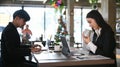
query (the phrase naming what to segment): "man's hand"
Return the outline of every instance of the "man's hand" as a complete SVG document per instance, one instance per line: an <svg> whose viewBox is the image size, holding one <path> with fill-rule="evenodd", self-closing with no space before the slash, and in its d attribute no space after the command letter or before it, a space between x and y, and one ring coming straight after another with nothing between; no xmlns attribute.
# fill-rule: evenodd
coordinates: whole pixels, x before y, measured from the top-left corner
<svg viewBox="0 0 120 67"><path fill-rule="evenodd" d="M37 44L33 45L32 44L31 48L30 48L32 53L39 52L41 51L41 46Z"/></svg>

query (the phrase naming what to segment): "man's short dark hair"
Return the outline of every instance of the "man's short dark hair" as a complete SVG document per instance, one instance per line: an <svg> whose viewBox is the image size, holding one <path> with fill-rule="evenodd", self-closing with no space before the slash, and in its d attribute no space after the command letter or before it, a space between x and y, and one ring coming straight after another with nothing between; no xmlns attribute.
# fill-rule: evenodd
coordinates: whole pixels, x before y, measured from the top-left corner
<svg viewBox="0 0 120 67"><path fill-rule="evenodd" d="M18 10L13 14L13 18L14 20L17 15L19 17L25 19L25 21L29 21L30 20L30 16L29 15L26 11L21 9L22 10Z"/></svg>

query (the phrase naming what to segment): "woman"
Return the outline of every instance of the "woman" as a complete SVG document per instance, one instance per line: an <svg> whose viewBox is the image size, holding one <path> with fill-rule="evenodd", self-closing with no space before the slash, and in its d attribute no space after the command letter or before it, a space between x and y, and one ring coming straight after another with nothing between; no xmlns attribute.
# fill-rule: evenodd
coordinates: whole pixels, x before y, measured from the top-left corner
<svg viewBox="0 0 120 67"><path fill-rule="evenodd" d="M111 27L106 23L102 16L98 11L99 10L94 10L90 11L87 15L86 18L89 24L89 25L92 29L94 33L92 38L91 40L90 36L85 36L83 31L83 40L86 44L87 49L91 52L90 53L97 55L102 55L110 58L115 59L115 64L108 66L110 65L104 67L116 67L116 57L114 51L115 51L116 43L114 35L114 32L113 32Z"/></svg>

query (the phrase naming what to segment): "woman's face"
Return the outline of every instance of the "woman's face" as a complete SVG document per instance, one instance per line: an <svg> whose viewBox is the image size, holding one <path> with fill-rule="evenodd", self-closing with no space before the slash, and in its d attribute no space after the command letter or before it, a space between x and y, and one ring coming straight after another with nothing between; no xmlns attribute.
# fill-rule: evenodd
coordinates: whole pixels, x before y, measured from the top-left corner
<svg viewBox="0 0 120 67"><path fill-rule="evenodd" d="M100 28L96 22L93 18L87 18L87 20L89 24L89 26L95 30Z"/></svg>

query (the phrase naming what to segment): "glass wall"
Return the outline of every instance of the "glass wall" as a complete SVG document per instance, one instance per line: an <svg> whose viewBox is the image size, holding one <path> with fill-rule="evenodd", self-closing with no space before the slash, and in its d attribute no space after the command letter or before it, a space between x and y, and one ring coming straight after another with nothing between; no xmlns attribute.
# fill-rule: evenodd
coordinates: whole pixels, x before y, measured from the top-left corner
<svg viewBox="0 0 120 67"><path fill-rule="evenodd" d="M82 31L84 31L86 29L91 29L88 24L86 20L86 15L91 9L75 8L77 9L74 9L74 31L75 43L82 43L82 39L81 34L82 36Z"/></svg>
<svg viewBox="0 0 120 67"><path fill-rule="evenodd" d="M57 30L58 23L58 19L60 15L59 13L55 13L55 9L53 8L45 7L47 8L43 7L24 7L24 11L25 10L29 13L31 18L30 21L29 21L25 24L28 24L33 34L31 38L31 40L39 40L40 36L42 35L44 36L44 40L46 40L46 39L51 37L53 41L54 37L54 36ZM84 29L89 28L89 26L87 22L85 16L86 18L86 14L92 9L81 9L83 10L76 8L78 9L74 9L74 26L75 24L74 32L75 42L77 42L81 43L82 41L81 34ZM12 16L15 11L19 9L21 9L21 7L15 7L1 6L0 9L0 26L5 26L9 23L7 22L12 22L12 18L13 20ZM21 34L21 29L18 28L19 33Z"/></svg>

